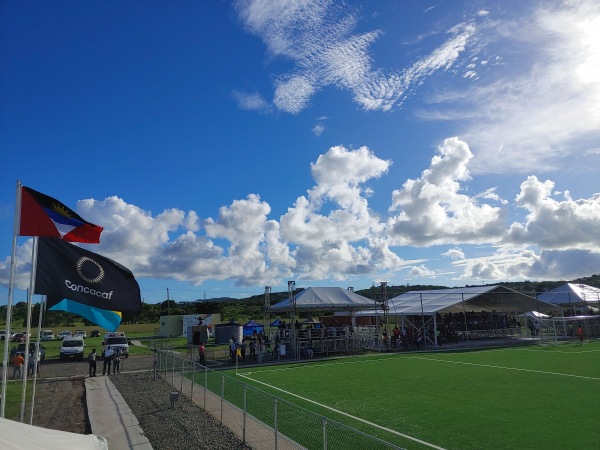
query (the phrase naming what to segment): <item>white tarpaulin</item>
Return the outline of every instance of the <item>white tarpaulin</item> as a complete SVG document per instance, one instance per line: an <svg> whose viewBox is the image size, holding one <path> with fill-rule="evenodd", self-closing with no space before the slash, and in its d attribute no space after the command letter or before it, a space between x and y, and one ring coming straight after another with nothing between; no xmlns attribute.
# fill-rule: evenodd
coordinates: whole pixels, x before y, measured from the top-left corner
<svg viewBox="0 0 600 450"><path fill-rule="evenodd" d="M388 312L390 316L433 315L437 313L459 313L471 311L483 311L500 313L507 312L526 312L532 310L549 312L554 311L559 312L562 308L542 301L503 286L478 286L470 287L416 291L411 291L388 300ZM379 310L363 311L357 312L356 316L374 316L383 311Z"/></svg>
<svg viewBox="0 0 600 450"><path fill-rule="evenodd" d="M374 307L375 303L374 301L358 294L352 291L343 289L339 287L312 287L304 290L294 296L295 309L300 310L332 309L345 310L362 309ZM291 307L289 298L278 303L270 308L271 311L276 311L287 310Z"/></svg>
<svg viewBox="0 0 600 450"><path fill-rule="evenodd" d="M548 303L565 305L570 304L581 304L596 303L600 304L600 289L583 284L567 283L559 287L548 292L544 293L538 295L538 299Z"/></svg>
<svg viewBox="0 0 600 450"><path fill-rule="evenodd" d="M55 430L38 427L2 418L0 418L0 449L5 450L63 450L67 449L88 450L108 450L108 445L106 439L92 434L86 435Z"/></svg>

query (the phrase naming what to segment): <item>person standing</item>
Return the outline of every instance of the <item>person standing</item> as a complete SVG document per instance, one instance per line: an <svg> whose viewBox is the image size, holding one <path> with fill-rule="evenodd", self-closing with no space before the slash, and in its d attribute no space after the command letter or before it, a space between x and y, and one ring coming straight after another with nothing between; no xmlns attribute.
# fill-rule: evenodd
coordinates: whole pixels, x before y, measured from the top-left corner
<svg viewBox="0 0 600 450"><path fill-rule="evenodd" d="M103 358L103 375L105 375L108 371L108 375L110 375L112 361L113 355L113 351L111 347L109 346L108 345L104 351Z"/></svg>
<svg viewBox="0 0 600 450"><path fill-rule="evenodd" d="M23 356L19 354L15 354L11 361L12 362L13 370L13 379L20 378L22 378L23 375L22 368L24 364L24 360Z"/></svg>
<svg viewBox="0 0 600 450"><path fill-rule="evenodd" d="M204 342L200 342L198 349L199 357L199 363L203 366L205 366L205 347Z"/></svg>
<svg viewBox="0 0 600 450"><path fill-rule="evenodd" d="M120 370L121 354L121 350L119 347L115 347L113 351L113 374L118 374Z"/></svg>
<svg viewBox="0 0 600 450"><path fill-rule="evenodd" d="M35 362L35 354L34 350L30 350L29 352L28 363L28 372L27 370L28 375L32 375L34 374Z"/></svg>
<svg viewBox="0 0 600 450"><path fill-rule="evenodd" d="M96 375L96 371L97 367L96 358L97 354L96 353L96 349L92 349L92 350L88 356L89 370L89 376L91 377L95 377Z"/></svg>
<svg viewBox="0 0 600 450"><path fill-rule="evenodd" d="M256 338L253 336L249 344L250 356L250 360L256 360Z"/></svg>
<svg viewBox="0 0 600 450"><path fill-rule="evenodd" d="M583 344L584 335L582 325L580 324L578 324L577 330L578 338L579 336L580 345Z"/></svg>

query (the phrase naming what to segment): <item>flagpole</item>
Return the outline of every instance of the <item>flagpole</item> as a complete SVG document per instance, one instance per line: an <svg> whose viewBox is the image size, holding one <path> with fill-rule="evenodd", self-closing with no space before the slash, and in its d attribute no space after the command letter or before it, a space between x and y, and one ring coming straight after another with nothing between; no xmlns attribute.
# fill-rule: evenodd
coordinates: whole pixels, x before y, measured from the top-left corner
<svg viewBox="0 0 600 450"><path fill-rule="evenodd" d="M40 302L40 309L38 321L38 332L36 349L34 350L35 358L33 377L32 392L31 404L30 411L30 417L29 424L32 426L34 409L36 388L37 376L39 362L41 350L40 349L41 342L40 341L41 337L42 321L43 313L45 310L45 304L46 306L45 297L47 296L43 296Z"/></svg>
<svg viewBox="0 0 600 450"><path fill-rule="evenodd" d="M30 275L30 285L28 294L27 311L27 322L25 348L25 369L28 369L29 359L29 348L31 324L31 312L33 296L35 289L35 280L37 264L38 237L34 235L33 239L31 268ZM26 395L27 373L25 370L23 373L22 393L21 404L21 412L20 421L24 422L25 406Z"/></svg>
<svg viewBox="0 0 600 450"><path fill-rule="evenodd" d="M8 375L8 367L7 358L9 354L9 343L11 326L13 298L14 294L14 282L16 267L16 254L17 232L19 225L21 201L21 182L17 179L16 202L14 220L14 226L11 259L9 281L6 326L2 371L2 390L0 404L0 417L5 418L6 390Z"/></svg>

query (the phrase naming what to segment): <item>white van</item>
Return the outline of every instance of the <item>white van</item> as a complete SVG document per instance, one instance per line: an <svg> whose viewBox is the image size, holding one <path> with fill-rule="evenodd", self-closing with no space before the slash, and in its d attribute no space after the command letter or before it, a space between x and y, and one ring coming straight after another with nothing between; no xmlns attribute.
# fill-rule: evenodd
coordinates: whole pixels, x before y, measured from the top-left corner
<svg viewBox="0 0 600 450"><path fill-rule="evenodd" d="M83 338L78 336L67 336L63 338L60 349L60 360L72 359L83 360L85 343Z"/></svg>

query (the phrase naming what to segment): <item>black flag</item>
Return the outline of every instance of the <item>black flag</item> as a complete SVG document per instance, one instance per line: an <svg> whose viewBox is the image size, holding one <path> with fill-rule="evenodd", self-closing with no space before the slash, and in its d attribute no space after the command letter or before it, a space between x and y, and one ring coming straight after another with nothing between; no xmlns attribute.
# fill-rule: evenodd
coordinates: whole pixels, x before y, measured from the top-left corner
<svg viewBox="0 0 600 450"><path fill-rule="evenodd" d="M49 308L66 298L82 304L101 309L125 312L138 312L141 307L141 301L140 288L131 271L118 263L114 261L54 237L39 237L35 290L36 294L47 295L48 304Z"/></svg>

